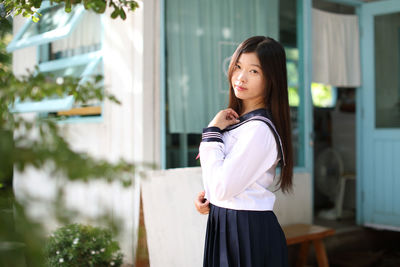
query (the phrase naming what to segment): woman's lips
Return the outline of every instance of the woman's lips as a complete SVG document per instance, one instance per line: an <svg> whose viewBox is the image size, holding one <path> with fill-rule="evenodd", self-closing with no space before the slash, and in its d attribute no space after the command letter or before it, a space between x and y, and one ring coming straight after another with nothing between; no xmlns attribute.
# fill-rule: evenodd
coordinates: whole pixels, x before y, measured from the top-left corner
<svg viewBox="0 0 400 267"><path fill-rule="evenodd" d="M235 86L235 89L239 90L237 91L242 91L246 90L246 88L238 86Z"/></svg>

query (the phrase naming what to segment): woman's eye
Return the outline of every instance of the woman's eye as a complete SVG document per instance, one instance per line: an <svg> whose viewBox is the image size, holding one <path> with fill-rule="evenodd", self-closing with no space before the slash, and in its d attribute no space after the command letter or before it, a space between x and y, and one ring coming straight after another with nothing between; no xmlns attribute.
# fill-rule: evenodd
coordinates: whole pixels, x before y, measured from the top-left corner
<svg viewBox="0 0 400 267"><path fill-rule="evenodd" d="M255 74L259 72L256 70L251 70L250 72Z"/></svg>
<svg viewBox="0 0 400 267"><path fill-rule="evenodd" d="M242 68L238 65L235 65L235 69L240 69Z"/></svg>

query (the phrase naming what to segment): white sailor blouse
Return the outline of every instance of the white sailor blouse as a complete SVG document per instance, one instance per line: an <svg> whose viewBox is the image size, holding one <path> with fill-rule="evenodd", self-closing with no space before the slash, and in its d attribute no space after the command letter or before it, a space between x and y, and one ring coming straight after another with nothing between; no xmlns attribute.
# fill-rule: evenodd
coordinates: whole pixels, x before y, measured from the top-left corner
<svg viewBox="0 0 400 267"><path fill-rule="evenodd" d="M202 140L199 151L204 188L206 193L205 197L213 204L220 207L239 210L273 210L276 195L267 189L273 182L276 172L276 168L279 163L285 165L285 160L283 152L281 139L272 121L271 113L265 109L258 109L239 117L240 122L221 131L218 127L209 127L203 129Z"/></svg>

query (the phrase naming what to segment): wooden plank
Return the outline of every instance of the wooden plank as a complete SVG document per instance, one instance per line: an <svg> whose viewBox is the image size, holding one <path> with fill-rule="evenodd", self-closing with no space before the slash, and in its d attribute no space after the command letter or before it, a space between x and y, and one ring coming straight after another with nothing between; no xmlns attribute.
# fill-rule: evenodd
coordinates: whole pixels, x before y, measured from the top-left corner
<svg viewBox="0 0 400 267"><path fill-rule="evenodd" d="M87 115L100 115L102 111L102 110L101 106L92 106L90 107L85 107L73 108L69 110L65 111L61 111L57 112L57 115L60 116L68 116Z"/></svg>
<svg viewBox="0 0 400 267"><path fill-rule="evenodd" d="M296 244L304 242L318 239L322 239L335 233L334 229L324 227L315 225L301 224L293 224L295 225L282 226L288 245Z"/></svg>

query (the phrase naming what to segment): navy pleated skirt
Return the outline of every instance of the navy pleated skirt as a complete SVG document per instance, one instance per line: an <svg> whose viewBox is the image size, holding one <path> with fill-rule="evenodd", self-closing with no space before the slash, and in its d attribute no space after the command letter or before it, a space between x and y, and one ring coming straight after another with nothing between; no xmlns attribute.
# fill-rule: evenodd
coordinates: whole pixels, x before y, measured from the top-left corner
<svg viewBox="0 0 400 267"><path fill-rule="evenodd" d="M208 267L262 267L266 266L271 267L288 267L288 258L286 240L283 232L273 211L258 211L236 210L223 208L210 204L210 211L207 224L203 266Z"/></svg>

